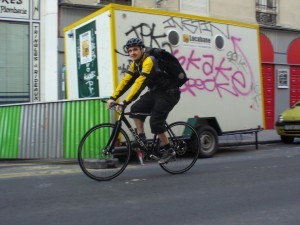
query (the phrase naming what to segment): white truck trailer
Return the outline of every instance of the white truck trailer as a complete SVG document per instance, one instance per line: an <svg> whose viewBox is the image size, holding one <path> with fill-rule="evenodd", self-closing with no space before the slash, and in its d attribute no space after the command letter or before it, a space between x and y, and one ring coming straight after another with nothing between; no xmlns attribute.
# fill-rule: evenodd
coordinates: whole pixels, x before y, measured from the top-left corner
<svg viewBox="0 0 300 225"><path fill-rule="evenodd" d="M90 98L106 98L110 96L117 85L124 75L130 60L124 48L125 43L129 38L136 37L143 39L146 46L163 48L170 52L177 57L188 75L189 81L181 87L181 100L169 115L168 122L177 121L188 121L196 128L201 138L201 156L210 157L215 153L218 147L218 136L240 133L255 133L257 138L257 132L264 128L263 99L258 29L258 25L178 13L151 9L139 8L111 4L65 28L65 41L67 88L67 99Z"/></svg>

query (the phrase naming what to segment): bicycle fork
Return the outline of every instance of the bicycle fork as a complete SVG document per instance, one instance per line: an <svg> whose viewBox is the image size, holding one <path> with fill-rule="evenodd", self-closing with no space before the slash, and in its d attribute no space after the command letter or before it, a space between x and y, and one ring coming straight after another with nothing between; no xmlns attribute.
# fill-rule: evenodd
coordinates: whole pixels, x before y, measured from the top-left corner
<svg viewBox="0 0 300 225"><path fill-rule="evenodd" d="M113 147L114 149L114 144L117 139L118 134L121 129L121 125L120 121L117 121L115 124L115 128L113 129L110 137L107 144L103 150L103 154L108 155L111 153L112 153Z"/></svg>

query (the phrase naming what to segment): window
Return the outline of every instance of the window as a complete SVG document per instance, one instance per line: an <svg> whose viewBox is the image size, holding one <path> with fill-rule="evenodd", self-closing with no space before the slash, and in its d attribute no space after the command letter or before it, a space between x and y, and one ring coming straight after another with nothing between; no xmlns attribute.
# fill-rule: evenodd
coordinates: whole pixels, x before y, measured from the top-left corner
<svg viewBox="0 0 300 225"><path fill-rule="evenodd" d="M131 0L98 0L99 4L103 4L104 5L112 3L117 4L128 5L132 5Z"/></svg>
<svg viewBox="0 0 300 225"><path fill-rule="evenodd" d="M275 12L276 12L276 0L256 0L256 6L259 11L270 12L270 11Z"/></svg>
<svg viewBox="0 0 300 225"><path fill-rule="evenodd" d="M20 23L0 22L0 90L0 104L6 104L15 103L26 102L30 101L29 92L30 81L29 80L29 24Z"/></svg>
<svg viewBox="0 0 300 225"><path fill-rule="evenodd" d="M256 0L256 18L258 23L266 25L276 25L277 9L277 0Z"/></svg>

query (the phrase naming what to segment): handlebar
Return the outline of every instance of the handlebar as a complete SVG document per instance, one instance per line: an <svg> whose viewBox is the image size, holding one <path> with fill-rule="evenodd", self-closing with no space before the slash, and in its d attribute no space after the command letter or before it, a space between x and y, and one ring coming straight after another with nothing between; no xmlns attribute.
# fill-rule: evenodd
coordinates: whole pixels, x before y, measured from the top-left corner
<svg viewBox="0 0 300 225"><path fill-rule="evenodd" d="M126 107L126 105L115 102L112 102L109 108L111 110L113 110L119 113L123 112ZM104 103L107 103L108 101L108 99L102 99L100 100Z"/></svg>
<svg viewBox="0 0 300 225"><path fill-rule="evenodd" d="M114 102L110 105L112 106L108 109L113 110L121 114L123 111L124 113L124 111L127 106L127 105L122 104L115 102ZM143 116L151 116L151 113L134 113L129 112L125 113L122 114L126 115L130 115ZM107 103L108 101L108 99L100 99L103 103ZM117 106L120 106L121 108L121 110L117 109Z"/></svg>

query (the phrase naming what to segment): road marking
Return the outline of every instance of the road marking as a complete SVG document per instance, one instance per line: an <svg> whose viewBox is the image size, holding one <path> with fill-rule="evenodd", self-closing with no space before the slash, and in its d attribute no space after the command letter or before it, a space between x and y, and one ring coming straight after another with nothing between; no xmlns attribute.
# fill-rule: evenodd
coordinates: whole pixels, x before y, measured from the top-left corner
<svg viewBox="0 0 300 225"><path fill-rule="evenodd" d="M5 164L1 163L0 164L0 168L15 167L19 167L32 166L37 165L32 163L32 164L27 163L29 164L25 164L15 163L17 164L9 163L3 163Z"/></svg>
<svg viewBox="0 0 300 225"><path fill-rule="evenodd" d="M28 177L45 176L55 175L59 175L74 174L79 173L82 171L79 169L64 169L62 170L56 170L36 171L24 172L10 173L4 174L0 174L0 179L18 178Z"/></svg>

